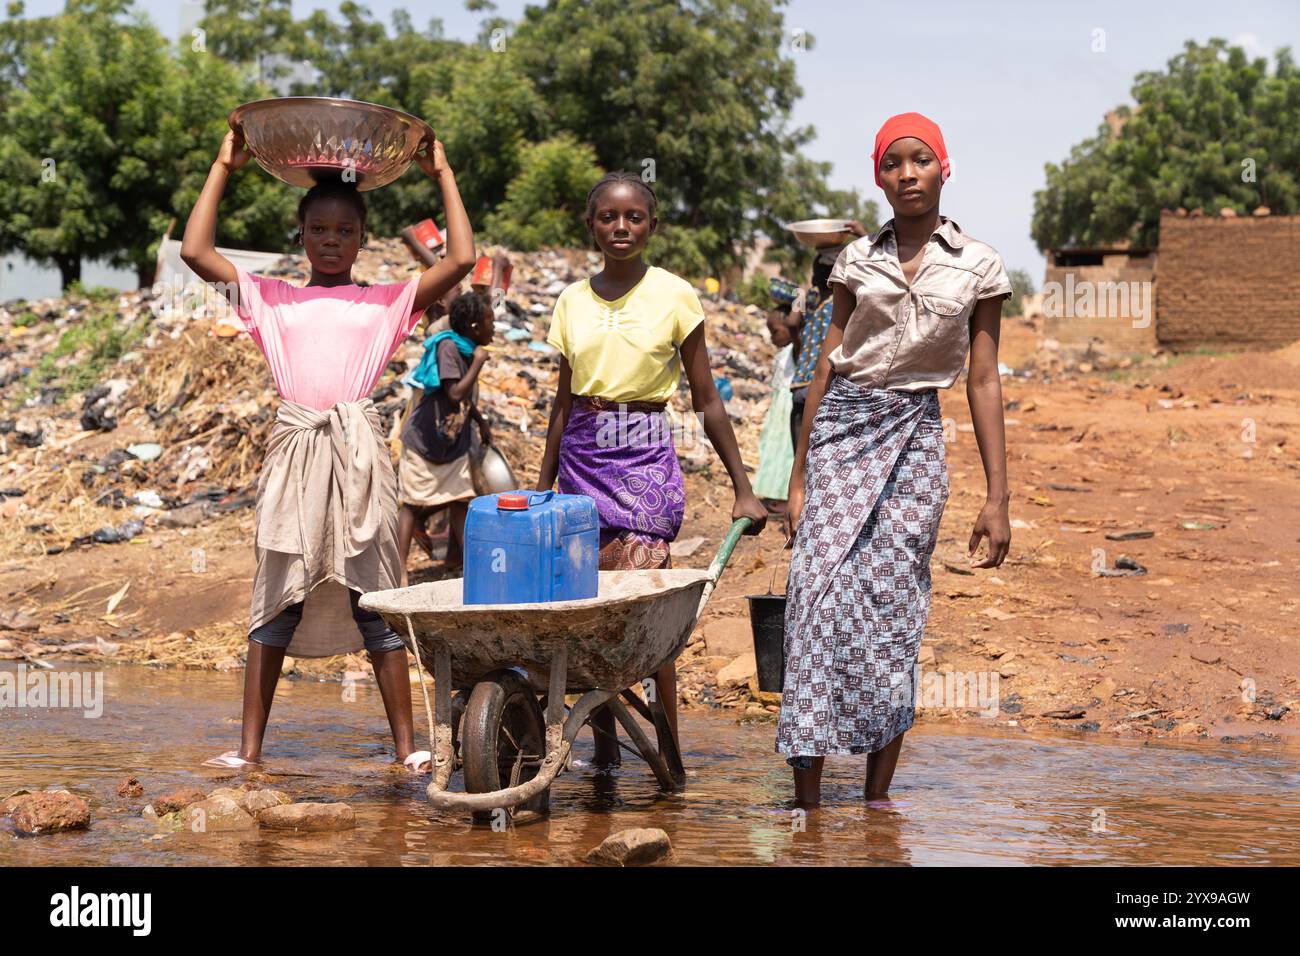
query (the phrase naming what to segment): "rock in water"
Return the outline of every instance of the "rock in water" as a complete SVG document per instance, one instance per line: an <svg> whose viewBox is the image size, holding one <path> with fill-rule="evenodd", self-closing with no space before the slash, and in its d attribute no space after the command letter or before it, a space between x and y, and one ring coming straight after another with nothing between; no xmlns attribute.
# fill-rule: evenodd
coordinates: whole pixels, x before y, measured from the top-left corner
<svg viewBox="0 0 1300 956"><path fill-rule="evenodd" d="M16 809L21 799L30 795L31 791L24 789L19 789L11 793L0 802L0 817L7 817Z"/></svg>
<svg viewBox="0 0 1300 956"><path fill-rule="evenodd" d="M88 828L91 816L89 806L78 797L67 791L50 791L29 794L15 799L12 805L12 818L16 828L24 834L43 834Z"/></svg>
<svg viewBox="0 0 1300 956"><path fill-rule="evenodd" d="M311 831L315 832L351 829L356 826L355 813L349 805L342 803L323 804L319 803L300 803L272 807L259 811L257 821L263 828L283 830Z"/></svg>
<svg viewBox="0 0 1300 956"><path fill-rule="evenodd" d="M241 808L233 799L225 796L213 796L186 806L181 816L182 829L197 833L222 832L255 829L257 825L255 819Z"/></svg>
<svg viewBox="0 0 1300 956"><path fill-rule="evenodd" d="M238 799L239 805L248 813L257 816L260 811L274 807L291 804L292 799L281 791L271 789L248 791Z"/></svg>
<svg viewBox="0 0 1300 956"><path fill-rule="evenodd" d="M595 865L616 866L640 866L652 864L668 858L671 854L671 843L665 831L655 828L634 828L620 831L608 837L587 855L587 862Z"/></svg>
<svg viewBox="0 0 1300 956"><path fill-rule="evenodd" d="M151 805L156 815L161 817L167 814L181 810L193 803L203 800L207 795L202 789L194 787L186 787L165 794L155 799Z"/></svg>

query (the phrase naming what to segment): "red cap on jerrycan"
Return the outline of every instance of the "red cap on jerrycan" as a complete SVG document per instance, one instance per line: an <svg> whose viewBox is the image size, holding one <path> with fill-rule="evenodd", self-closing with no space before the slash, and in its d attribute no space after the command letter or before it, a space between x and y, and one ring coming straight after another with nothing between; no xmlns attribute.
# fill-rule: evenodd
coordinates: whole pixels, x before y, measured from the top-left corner
<svg viewBox="0 0 1300 956"><path fill-rule="evenodd" d="M529 506L527 496L518 494L502 494L498 496L497 503L498 510L527 510Z"/></svg>

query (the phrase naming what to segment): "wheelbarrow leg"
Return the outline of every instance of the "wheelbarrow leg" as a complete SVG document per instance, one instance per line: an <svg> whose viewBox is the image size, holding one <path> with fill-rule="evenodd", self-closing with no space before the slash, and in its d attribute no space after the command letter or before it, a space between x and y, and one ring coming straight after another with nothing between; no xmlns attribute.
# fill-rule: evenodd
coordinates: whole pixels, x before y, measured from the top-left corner
<svg viewBox="0 0 1300 956"><path fill-rule="evenodd" d="M652 721L655 727L658 749L663 756L677 789L685 787L685 774L683 762L677 740L669 724L665 707L657 692L649 705Z"/></svg>
<svg viewBox="0 0 1300 956"><path fill-rule="evenodd" d="M641 727L621 700L614 698L607 705L628 734L634 745L649 765L662 789L669 792L681 789L684 784L684 773L678 777L673 774L670 763L661 751L653 747Z"/></svg>
<svg viewBox="0 0 1300 956"><path fill-rule="evenodd" d="M562 744L565 715L565 692L567 684L567 643L560 643L555 646L551 662L545 718L546 726L546 756L557 752Z"/></svg>
<svg viewBox="0 0 1300 956"><path fill-rule="evenodd" d="M666 710L657 692L649 695L653 699L648 703L640 697L633 690L629 689L622 692L622 699L655 727L658 750L663 756L675 785L674 789L679 789L685 785L684 767L676 737L673 733L667 719Z"/></svg>
<svg viewBox="0 0 1300 956"><path fill-rule="evenodd" d="M433 765L433 778L428 790L445 791L454 767L451 693L452 689L450 650L446 644L441 643L435 648L434 663L434 719L435 723Z"/></svg>
<svg viewBox="0 0 1300 956"><path fill-rule="evenodd" d="M684 767L676 739L668 723L665 707L656 693L648 695L653 698L649 704L631 689L622 691L622 698L629 706L655 727L658 753L663 757L668 775L674 785L668 789L682 789L685 784L685 776Z"/></svg>

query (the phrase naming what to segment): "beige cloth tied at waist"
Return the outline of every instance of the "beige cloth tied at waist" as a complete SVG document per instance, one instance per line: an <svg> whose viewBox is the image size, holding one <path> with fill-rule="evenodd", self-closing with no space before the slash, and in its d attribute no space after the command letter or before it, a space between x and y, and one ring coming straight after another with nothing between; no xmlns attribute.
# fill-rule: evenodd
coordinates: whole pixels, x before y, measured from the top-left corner
<svg viewBox="0 0 1300 956"><path fill-rule="evenodd" d="M369 397L320 410L289 400L281 401L258 483L255 548L257 559L249 633L297 601L305 601L303 617L286 652L293 656L318 657L360 651L364 641L352 617L348 588L362 592L401 587L401 563L397 547L397 484L378 412Z"/></svg>

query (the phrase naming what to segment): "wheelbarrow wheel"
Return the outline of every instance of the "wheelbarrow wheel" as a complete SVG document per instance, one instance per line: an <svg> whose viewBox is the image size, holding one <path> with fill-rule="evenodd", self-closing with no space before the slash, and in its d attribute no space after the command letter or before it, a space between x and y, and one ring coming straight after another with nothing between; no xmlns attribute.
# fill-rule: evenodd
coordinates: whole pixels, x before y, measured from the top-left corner
<svg viewBox="0 0 1300 956"><path fill-rule="evenodd" d="M469 697L461 724L461 753L466 791L472 793L492 792L524 783L535 776L545 755L545 720L534 689L522 675L512 669L501 669L487 675L475 685ZM544 790L535 797L516 808L543 814L549 811L549 790ZM488 814L479 814L475 816L487 819Z"/></svg>

